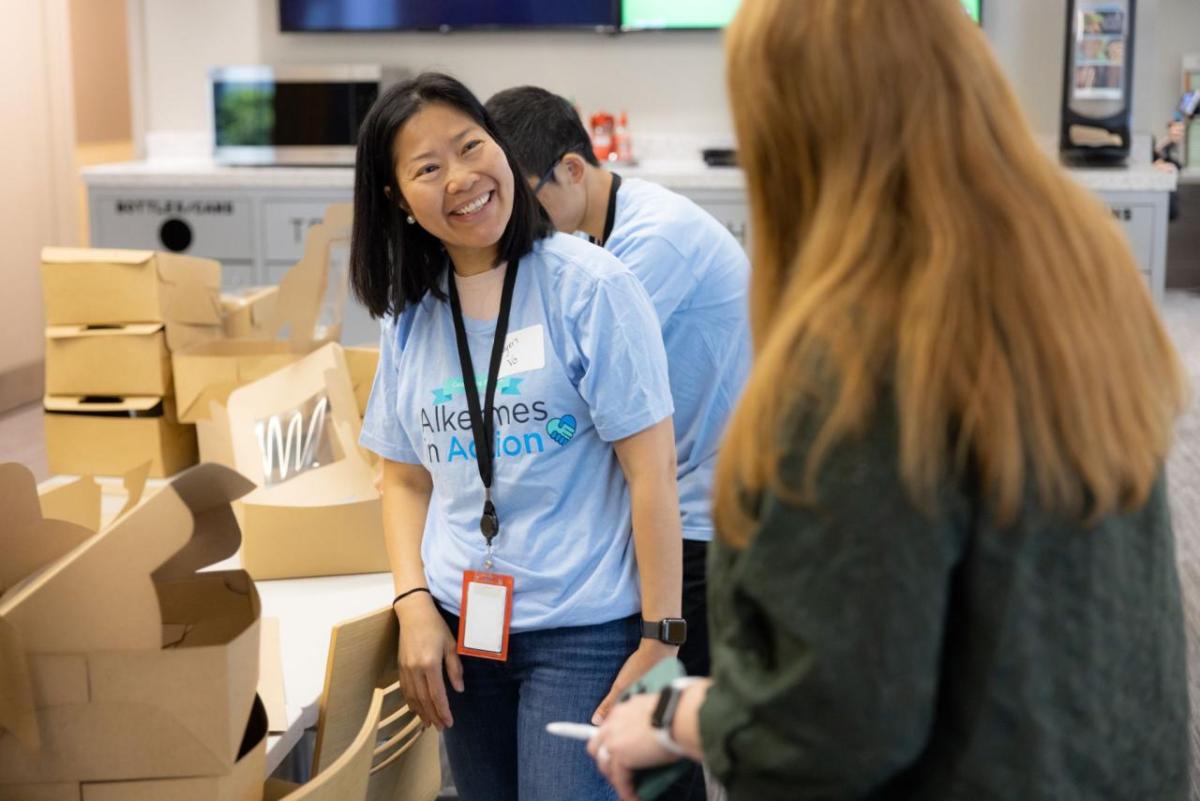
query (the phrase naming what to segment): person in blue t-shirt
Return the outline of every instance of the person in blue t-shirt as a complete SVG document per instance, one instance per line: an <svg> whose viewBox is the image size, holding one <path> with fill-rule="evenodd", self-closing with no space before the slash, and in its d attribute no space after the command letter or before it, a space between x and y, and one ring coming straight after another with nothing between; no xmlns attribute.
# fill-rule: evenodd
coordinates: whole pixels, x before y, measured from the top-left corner
<svg viewBox="0 0 1200 801"><path fill-rule="evenodd" d="M678 654L691 675L709 675L706 581L707 547L714 534L710 506L716 455L726 420L737 402L751 362L747 292L750 268L743 248L719 222L693 202L652 182L622 177L603 168L595 158L587 132L570 102L542 88L527 86L500 91L487 102L487 109L515 154L527 181L559 231L580 232L622 261L645 286L656 309L667 353L677 452L677 480L683 536L683 615L687 622L687 641ZM677 782L664 797L668 801L703 801L706 789L698 768Z"/></svg>
<svg viewBox="0 0 1200 801"><path fill-rule="evenodd" d="M397 85L381 95L360 127L350 274L355 293L373 315L383 318L380 361L362 429L361 443L385 458L382 483L384 526L397 595L400 683L407 700L424 722L442 728L459 796L465 799L606 799L615 797L580 745L545 733L550 721L600 722L622 688L678 648L681 570L672 406L664 348L652 305L639 281L614 257L575 237L555 233L480 102L459 81L429 72ZM495 298L467 287L501 273L503 287Z"/></svg>
<svg viewBox="0 0 1200 801"><path fill-rule="evenodd" d="M581 232L621 260L642 282L655 305L667 352L678 461L678 482L684 541L684 615L688 623L688 640L679 655L693 676L709 673L705 596L706 546L714 534L709 501L717 450L727 418L741 392L751 360L747 293L749 269L746 252L718 221L690 200L651 182L619 176L603 168L595 158L589 138L574 107L565 99L539 87L525 86L502 91L487 101L486 108L512 149L529 184L559 231Z"/></svg>

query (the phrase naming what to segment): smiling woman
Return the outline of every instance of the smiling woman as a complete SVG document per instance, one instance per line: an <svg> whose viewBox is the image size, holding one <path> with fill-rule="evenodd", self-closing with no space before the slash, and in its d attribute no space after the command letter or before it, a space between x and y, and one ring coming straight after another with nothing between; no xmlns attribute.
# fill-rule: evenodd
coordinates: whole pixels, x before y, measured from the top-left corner
<svg viewBox="0 0 1200 801"><path fill-rule="evenodd" d="M503 151L482 126L457 109L443 104L431 104L413 117L395 139L396 182L400 191L398 205L415 219L416 223L439 239L447 250L459 275L471 276L496 266L499 241L511 217L514 179Z"/></svg>
<svg viewBox="0 0 1200 801"><path fill-rule="evenodd" d="M363 424L362 444L385 458L382 484L384 529L397 595L400 683L407 701L426 723L442 728L459 796L467 801L610 800L614 795L580 746L546 734L547 722L601 720L623 687L678 647L644 635L640 616L656 623L680 618L682 557L671 398L659 321L639 280L606 251L553 229L477 98L448 75L425 74L392 89L381 97L362 125L357 158L351 273L356 294L382 322L380 363ZM468 303L481 278L500 295L494 304Z"/></svg>
<svg viewBox="0 0 1200 801"><path fill-rule="evenodd" d="M360 128L357 160L351 278L355 292L374 317L397 313L429 292L444 300L444 291L435 284L449 254L460 274L469 275L521 256L552 230L549 220L524 182L513 182L516 165L502 146L481 104L464 85L449 76L428 73L398 85L380 97ZM469 207L482 199L488 208Z"/></svg>

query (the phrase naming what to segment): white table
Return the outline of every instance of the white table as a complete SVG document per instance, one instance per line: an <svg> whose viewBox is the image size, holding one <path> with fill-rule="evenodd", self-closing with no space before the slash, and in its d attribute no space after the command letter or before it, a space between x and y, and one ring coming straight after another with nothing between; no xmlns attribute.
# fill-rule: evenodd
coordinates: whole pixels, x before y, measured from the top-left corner
<svg viewBox="0 0 1200 801"><path fill-rule="evenodd" d="M280 631L280 650L283 662L284 693L287 710L287 727L282 733L269 735L267 751L267 774L271 774L302 737L305 730L317 724L320 698L323 690L331 628L339 622L386 607L393 594L391 574L382 573L255 582L262 604L262 616L278 618ZM215 569L237 568L236 556L231 564L224 563Z"/></svg>
<svg viewBox="0 0 1200 801"><path fill-rule="evenodd" d="M316 725L324 682L331 631L334 624L386 607L394 594L390 573L371 574L261 581L256 582L264 618L278 618L287 720L286 729L269 735L267 750L267 774L271 775L302 737L305 730ZM120 479L97 477L101 488L101 519L105 524L120 511L126 499ZM240 569L240 559L236 555L206 569L215 570ZM56 476L38 485L46 489L75 480L76 476ZM165 485L166 480L149 480L145 491L148 495Z"/></svg>

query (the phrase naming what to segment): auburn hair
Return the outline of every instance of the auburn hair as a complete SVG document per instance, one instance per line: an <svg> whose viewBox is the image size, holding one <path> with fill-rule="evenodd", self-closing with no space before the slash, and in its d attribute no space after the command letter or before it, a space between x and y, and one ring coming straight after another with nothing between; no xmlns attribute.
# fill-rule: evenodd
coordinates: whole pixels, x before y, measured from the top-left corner
<svg viewBox="0 0 1200 801"><path fill-rule="evenodd" d="M899 474L914 503L930 510L939 484L970 471L993 514L1003 521L1014 516L1032 488L1041 507L1084 520L1143 505L1163 466L1174 421L1187 399L1182 372L1131 252L1109 211L1042 152L985 38L954 0L746 0L726 34L728 92L748 188L752 233L751 322L755 360L742 401L730 420L718 466L715 515L723 539L741 547L753 536L755 500L765 491L813 504L822 461L838 443L863 431L879 402L894 403L899 424ZM784 481L779 467L786 448L770 435L800 412L814 425L800 480Z"/></svg>

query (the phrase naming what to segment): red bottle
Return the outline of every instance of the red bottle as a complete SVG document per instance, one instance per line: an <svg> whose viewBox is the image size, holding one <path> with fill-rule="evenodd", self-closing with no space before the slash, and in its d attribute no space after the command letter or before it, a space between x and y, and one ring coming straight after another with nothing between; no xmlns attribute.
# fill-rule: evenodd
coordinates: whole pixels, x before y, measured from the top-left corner
<svg viewBox="0 0 1200 801"><path fill-rule="evenodd" d="M615 123L613 115L600 110L591 116L591 133L593 149L596 158L601 161L607 161L614 152L614 135Z"/></svg>

